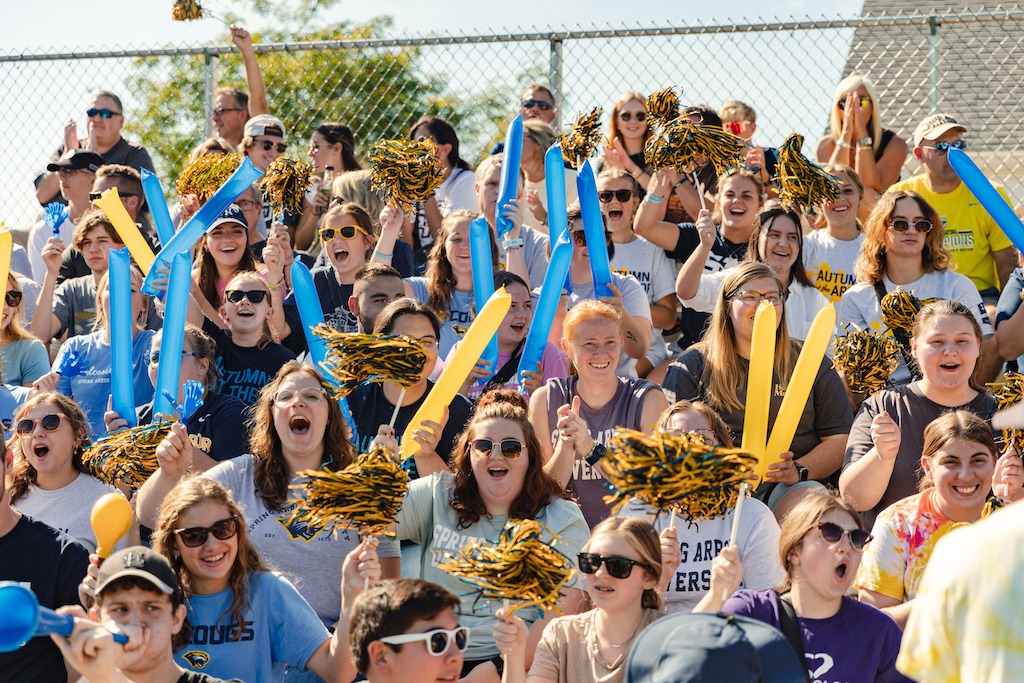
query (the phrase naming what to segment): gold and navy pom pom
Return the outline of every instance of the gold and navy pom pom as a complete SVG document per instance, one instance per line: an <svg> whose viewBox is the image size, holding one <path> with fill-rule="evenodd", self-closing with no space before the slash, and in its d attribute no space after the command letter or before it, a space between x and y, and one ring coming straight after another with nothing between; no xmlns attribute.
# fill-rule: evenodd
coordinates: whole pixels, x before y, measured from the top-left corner
<svg viewBox="0 0 1024 683"><path fill-rule="evenodd" d="M281 156L274 160L269 166L259 183L259 187L265 194L275 213L286 211L292 213L297 213L301 212L303 198L310 185L312 169L308 163L294 159L288 156Z"/></svg>
<svg viewBox="0 0 1024 683"><path fill-rule="evenodd" d="M580 116L574 123L569 132L558 137L565 162L574 169L579 169L580 164L594 153L601 139L600 120L603 108L597 107L589 112Z"/></svg>
<svg viewBox="0 0 1024 683"><path fill-rule="evenodd" d="M370 148L367 158L371 173L371 189L378 193L385 204L395 204L404 210L409 210L414 203L426 201L443 181L443 174L436 155L437 149L433 139L418 141L382 139Z"/></svg>
<svg viewBox="0 0 1024 683"><path fill-rule="evenodd" d="M780 198L783 203L795 204L800 207L809 208L835 201L839 196L840 188L836 178L825 171L819 166L806 158L801 151L804 140L803 136L792 132L778 149L777 173L773 180L778 186Z"/></svg>
<svg viewBox="0 0 1024 683"><path fill-rule="evenodd" d="M192 194L196 195L201 203L205 203L231 176L237 169L241 163L242 155L235 153L228 154L214 154L204 155L188 165L179 175L176 185L176 191L180 197Z"/></svg>

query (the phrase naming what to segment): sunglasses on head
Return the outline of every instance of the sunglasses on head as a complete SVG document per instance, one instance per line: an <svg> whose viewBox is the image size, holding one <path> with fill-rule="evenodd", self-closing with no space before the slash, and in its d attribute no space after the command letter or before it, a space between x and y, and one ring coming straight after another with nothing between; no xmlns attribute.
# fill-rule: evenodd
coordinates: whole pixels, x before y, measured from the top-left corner
<svg viewBox="0 0 1024 683"><path fill-rule="evenodd" d="M609 575L614 578L625 579L631 575L634 566L646 567L646 563L622 557L605 557L593 553L581 552L577 555L579 570L585 574L595 574L603 563Z"/></svg>
<svg viewBox="0 0 1024 683"><path fill-rule="evenodd" d="M50 432L56 431L59 427L61 422L64 417L62 414L48 414L39 419L38 421L26 418L18 421L16 425L16 433L21 436L32 434L35 430L37 422L45 431Z"/></svg>
<svg viewBox="0 0 1024 683"><path fill-rule="evenodd" d="M109 119L116 115L120 115L122 113L105 108L99 109L91 108L86 111L87 117L93 118L98 116L103 119Z"/></svg>
<svg viewBox="0 0 1024 683"><path fill-rule="evenodd" d="M339 236L345 239L351 239L355 237L358 232L368 236L369 234L365 229L357 225L345 225L337 227L329 227L321 228L319 233L322 242L328 242L332 241Z"/></svg>
<svg viewBox="0 0 1024 683"><path fill-rule="evenodd" d="M967 150L968 145L966 140L961 139L952 142L940 141L935 143L934 146L926 146L922 145L922 148L928 149L932 149L938 153L942 154L947 153L951 147L962 150Z"/></svg>
<svg viewBox="0 0 1024 683"><path fill-rule="evenodd" d="M517 459L522 455L523 444L519 441L515 439L504 439L499 442L496 442L490 439L476 439L471 442L471 449L479 455L489 457L496 445L500 447L500 451L502 456L507 459Z"/></svg>
<svg viewBox="0 0 1024 683"><path fill-rule="evenodd" d="M5 293L5 300L6 304L12 307L16 307L22 302L23 298L23 293L20 291L16 291L12 290Z"/></svg>
<svg viewBox="0 0 1024 683"><path fill-rule="evenodd" d="M647 113L642 111L635 113L630 112L626 111L624 112L620 112L618 116L622 121L626 122L630 122L634 116L638 122L642 122L646 121L647 117Z"/></svg>
<svg viewBox="0 0 1024 683"><path fill-rule="evenodd" d="M816 526L824 540L831 545L840 542L843 536L848 536L851 544L855 550L862 551L867 544L872 540L872 536L868 531L861 529L846 530L837 524L830 522L820 522Z"/></svg>
<svg viewBox="0 0 1024 683"><path fill-rule="evenodd" d="M603 203L609 203L613 198L622 203L629 201L634 196L632 190L626 189L622 189L618 190L607 190L598 192L599 201Z"/></svg>
<svg viewBox="0 0 1024 683"><path fill-rule="evenodd" d="M870 97L866 96L860 96L858 99L859 106L864 107L868 106L872 103ZM838 106L841 110L845 110L846 104L845 98L838 101Z"/></svg>
<svg viewBox="0 0 1024 683"><path fill-rule="evenodd" d="M239 303L244 299L248 299L251 303L256 304L262 303L268 294L262 290L227 290L225 293L225 298L232 303Z"/></svg>
<svg viewBox="0 0 1024 683"><path fill-rule="evenodd" d="M268 140L257 140L255 144L261 144L264 151L269 151L276 147L276 151L281 154L285 153L287 149L287 145L283 143L276 143L272 141Z"/></svg>
<svg viewBox="0 0 1024 683"><path fill-rule="evenodd" d="M522 101L522 108L526 109L535 108L539 109L542 111L549 111L552 107L552 103L540 100L531 99Z"/></svg>
<svg viewBox="0 0 1024 683"><path fill-rule="evenodd" d="M435 656L442 656L448 651L453 641L459 651L464 652L468 646L468 642L470 631L469 627L459 626L454 629L436 629L422 633L410 633L384 637L379 639L382 643L390 645L400 645L420 641L425 641L428 652Z"/></svg>
<svg viewBox="0 0 1024 683"><path fill-rule="evenodd" d="M895 231L899 233L904 233L912 230L917 232L928 233L932 228L932 223L927 220L920 220L912 222L902 219L894 219L887 224Z"/></svg>
<svg viewBox="0 0 1024 683"><path fill-rule="evenodd" d="M237 534L237 519L234 515L230 517L219 521L208 527L194 527L177 529L173 531L186 547L199 547L206 543L210 534L219 540L226 540L233 537Z"/></svg>

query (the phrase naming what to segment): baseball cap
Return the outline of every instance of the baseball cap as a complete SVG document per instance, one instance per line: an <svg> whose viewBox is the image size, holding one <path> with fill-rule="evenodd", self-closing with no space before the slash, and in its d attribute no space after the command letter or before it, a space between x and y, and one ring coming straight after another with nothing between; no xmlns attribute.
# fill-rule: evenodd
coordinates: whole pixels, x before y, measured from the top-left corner
<svg viewBox="0 0 1024 683"><path fill-rule="evenodd" d="M172 595L179 590L178 578L169 561L156 551L142 546L133 546L114 553L103 562L99 569L95 591L99 595L112 581L129 576L141 578L149 582L158 590L167 595Z"/></svg>
<svg viewBox="0 0 1024 683"><path fill-rule="evenodd" d="M87 150L77 149L73 149L68 151L57 161L47 165L47 171L54 172L61 170L78 170L87 169L92 172L96 172L101 165L105 164L104 160L99 154Z"/></svg>
<svg viewBox="0 0 1024 683"><path fill-rule="evenodd" d="M269 136L275 136L283 138L286 136L286 130L284 124L277 118L267 114L260 114L248 119L244 127L244 137Z"/></svg>
<svg viewBox="0 0 1024 683"><path fill-rule="evenodd" d="M211 224L207 231L208 232L221 225L228 223L236 223L242 226L243 228L248 229L248 224L243 212L241 210L238 205L233 203Z"/></svg>
<svg viewBox="0 0 1024 683"><path fill-rule="evenodd" d="M922 141L934 139L951 130L959 130L962 132L967 132L967 127L959 123L951 116L944 114L935 114L926 118L918 124L913 134L914 148L919 147Z"/></svg>
<svg viewBox="0 0 1024 683"><path fill-rule="evenodd" d="M800 683L806 680L806 670L781 632L766 623L742 616L704 613L680 613L657 620L638 635L629 653L624 679L626 683L692 683L712 681L728 681L732 683Z"/></svg>

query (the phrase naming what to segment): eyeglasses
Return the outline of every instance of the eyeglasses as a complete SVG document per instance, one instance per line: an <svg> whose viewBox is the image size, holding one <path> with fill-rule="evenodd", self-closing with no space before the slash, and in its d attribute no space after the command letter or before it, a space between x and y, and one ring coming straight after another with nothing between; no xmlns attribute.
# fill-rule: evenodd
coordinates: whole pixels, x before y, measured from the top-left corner
<svg viewBox="0 0 1024 683"><path fill-rule="evenodd" d="M625 111L627 112L620 112L618 115L620 119L625 122L629 122L635 117L638 122L642 122L646 121L647 117L647 113L642 111L634 114L631 112Z"/></svg>
<svg viewBox="0 0 1024 683"><path fill-rule="evenodd" d="M248 299L251 303L256 304L262 303L267 295L265 290L229 290L225 291L225 296L226 300L236 304L241 302L244 299Z"/></svg>
<svg viewBox="0 0 1024 683"><path fill-rule="evenodd" d="M931 149L940 154L946 154L951 147L961 150L966 150L968 145L966 140L961 139L952 142L940 141L935 143L934 146L929 146L921 145L922 148L927 149Z"/></svg>
<svg viewBox="0 0 1024 683"><path fill-rule="evenodd" d="M299 399L308 404L318 404L323 398L326 391L321 387L305 389L300 391L288 390L282 390L275 393L273 397L274 403L280 406L290 404Z"/></svg>
<svg viewBox="0 0 1024 683"><path fill-rule="evenodd" d="M255 142L262 145L264 151L269 151L276 147L276 151L281 154L285 153L287 149L287 145L283 143L276 143L272 141L268 140L256 140Z"/></svg>
<svg viewBox="0 0 1024 683"><path fill-rule="evenodd" d="M628 201L634 196L632 190L626 189L621 189L619 190L612 190L600 191L598 194L599 201L603 203L607 203L611 202L613 197L622 204Z"/></svg>
<svg viewBox="0 0 1024 683"><path fill-rule="evenodd" d="M551 103L540 100L531 99L527 100L523 100L521 104L522 108L527 109L536 108L542 111L547 111L551 110L553 105Z"/></svg>
<svg viewBox="0 0 1024 683"><path fill-rule="evenodd" d="M866 107L870 105L871 101L870 97L866 96L860 96L857 101L860 107ZM838 105L841 110L845 110L846 104L845 98L839 100Z"/></svg>
<svg viewBox="0 0 1024 683"><path fill-rule="evenodd" d="M23 298L23 293L20 291L16 291L12 290L5 293L5 301L7 305L12 307L16 307L22 302Z"/></svg>
<svg viewBox="0 0 1024 683"><path fill-rule="evenodd" d="M753 291L737 291L730 298L738 300L748 306L753 306L758 304L762 301L766 301L776 306L781 306L784 302L785 296L778 292L768 292L764 293Z"/></svg>
<svg viewBox="0 0 1024 683"><path fill-rule="evenodd" d="M927 220L920 220L912 222L902 219L896 219L889 221L888 226L898 233L904 233L912 230L927 234L933 227L931 222Z"/></svg>
<svg viewBox="0 0 1024 683"><path fill-rule="evenodd" d="M149 360L149 365L158 365L160 360L160 351L156 351L151 353ZM194 352L183 350L181 355L195 358L200 358L200 355Z"/></svg>
<svg viewBox="0 0 1024 683"><path fill-rule="evenodd" d="M872 536L868 531L861 529L846 530L837 524L830 522L820 522L816 526L824 540L830 544L835 544L840 542L844 536L848 536L851 546L858 551L862 551L868 543L872 540Z"/></svg>
<svg viewBox="0 0 1024 683"><path fill-rule="evenodd" d="M101 191L93 191L88 193L88 198L90 202L94 202L102 198L103 192ZM135 197L139 196L135 193L129 192L123 192L119 190L118 194L120 198L131 197Z"/></svg>
<svg viewBox="0 0 1024 683"><path fill-rule="evenodd" d="M382 644L397 645L420 641L425 641L428 652L435 656L442 656L448 651L453 641L459 651L464 652L468 646L470 629L464 626L460 626L453 629L436 629L422 633L410 633L384 637L379 639Z"/></svg>
<svg viewBox="0 0 1024 683"><path fill-rule="evenodd" d="M501 454L504 458L512 460L518 459L522 455L523 445L521 442L515 439L504 439L499 442L496 442L490 439L476 439L471 442L471 449L479 455L489 457L496 445L500 447Z"/></svg>
<svg viewBox="0 0 1024 683"><path fill-rule="evenodd" d="M87 117L93 118L98 116L103 119L109 119L117 115L121 115L121 112L114 111L106 108L100 109L91 108L86 111Z"/></svg>
<svg viewBox="0 0 1024 683"><path fill-rule="evenodd" d="M37 421L32 419L23 419L18 421L16 425L16 433L20 436L30 435L35 431L35 427L38 422L44 431L50 432L57 431L64 416L61 414L51 414L45 415Z"/></svg>
<svg viewBox="0 0 1024 683"><path fill-rule="evenodd" d="M232 538L237 534L237 517L231 517L218 521L209 527L192 527L172 530L186 547L199 547L206 543L210 534L222 541Z"/></svg>
<svg viewBox="0 0 1024 683"><path fill-rule="evenodd" d="M212 110L212 115L219 117L223 116L225 112L230 112L245 111L244 109L238 108L225 108L221 107Z"/></svg>
<svg viewBox="0 0 1024 683"><path fill-rule="evenodd" d="M257 201L251 200L240 200L235 202L235 203L243 212L251 210L258 207L262 207L262 203Z"/></svg>
<svg viewBox="0 0 1024 683"><path fill-rule="evenodd" d="M631 574L634 566L647 567L646 563L622 557L605 557L592 553L581 552L577 554L579 570L585 574L595 574L603 563L609 575L618 579L627 579Z"/></svg>
<svg viewBox="0 0 1024 683"><path fill-rule="evenodd" d="M355 237L357 232L361 233L368 236L369 234L365 229L357 225L345 225L337 227L329 227L321 228L319 232L320 236L322 242L328 242L332 241L338 236L347 239L351 239Z"/></svg>

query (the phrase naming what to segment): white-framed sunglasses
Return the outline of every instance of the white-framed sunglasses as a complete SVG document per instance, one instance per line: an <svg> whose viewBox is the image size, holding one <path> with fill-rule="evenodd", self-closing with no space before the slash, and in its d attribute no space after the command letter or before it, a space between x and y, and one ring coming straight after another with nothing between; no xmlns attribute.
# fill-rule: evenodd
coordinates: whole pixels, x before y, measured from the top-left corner
<svg viewBox="0 0 1024 683"><path fill-rule="evenodd" d="M384 637L379 639L383 644L398 645L420 641L426 641L427 650L434 656L444 656L453 641L460 652L464 652L468 646L470 627L459 626L454 629L436 629L421 633L410 633Z"/></svg>

